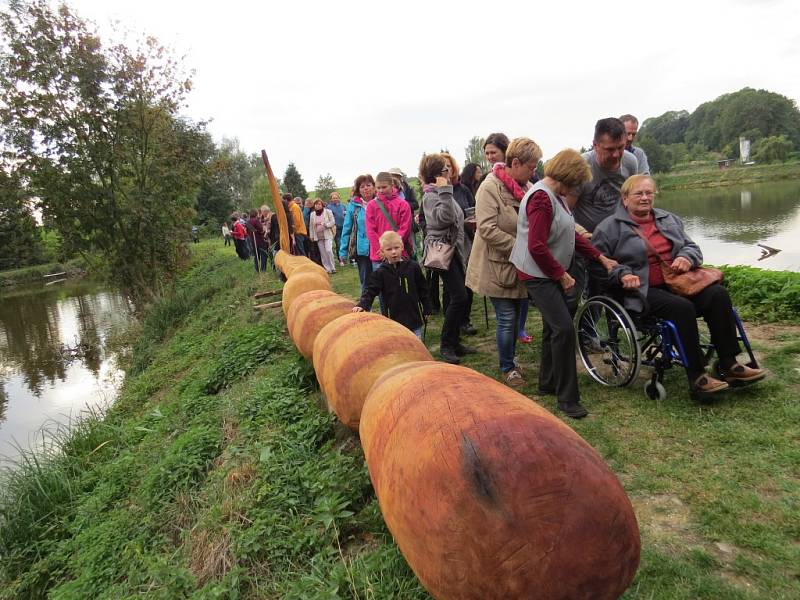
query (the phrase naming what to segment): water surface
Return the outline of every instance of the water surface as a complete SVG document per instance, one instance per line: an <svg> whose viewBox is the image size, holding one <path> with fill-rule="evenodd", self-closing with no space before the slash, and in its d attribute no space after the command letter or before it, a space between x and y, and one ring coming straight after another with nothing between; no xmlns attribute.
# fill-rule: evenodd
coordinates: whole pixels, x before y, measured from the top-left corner
<svg viewBox="0 0 800 600"><path fill-rule="evenodd" d="M748 265L766 269L800 271L800 181L785 181L772 183L754 184L713 189L661 192L656 200L656 205L679 215L682 219L689 235L701 247L706 262L710 264ZM756 244L762 244L782 251L762 260L763 249Z"/></svg>
<svg viewBox="0 0 800 600"><path fill-rule="evenodd" d="M0 457L15 457L18 453L16 446L28 447L41 444L40 428L66 422L88 409L101 409L113 401L123 377L114 354L108 347L108 337L113 328L121 326L130 320L130 306L123 295L86 281L68 281L47 286L41 285L14 288L0 292Z"/></svg>

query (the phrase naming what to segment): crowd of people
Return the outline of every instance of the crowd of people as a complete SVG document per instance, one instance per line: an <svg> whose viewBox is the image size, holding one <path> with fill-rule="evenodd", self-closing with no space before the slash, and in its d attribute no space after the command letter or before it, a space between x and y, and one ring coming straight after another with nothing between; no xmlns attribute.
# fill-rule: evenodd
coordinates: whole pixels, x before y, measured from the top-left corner
<svg viewBox="0 0 800 600"><path fill-rule="evenodd" d="M542 322L538 393L556 396L558 409L574 419L587 415L578 387L573 316L585 289L591 294L610 288L620 294L630 311L673 319L687 351L689 389L695 394L710 396L735 385L750 384L766 377L764 370L737 363L739 348L727 289L713 282L691 298L676 294L667 284L662 273L664 265L679 275L702 266L702 252L686 233L678 216L654 207L656 190L644 151L634 145L639 123L632 114L597 121L591 150L582 154L570 149L556 153L537 174L543 151L532 139L493 133L486 138L483 151L490 168L486 174L473 162L460 169L454 157L444 152L423 155L418 172L422 195L420 200L400 169L357 176L346 208L335 191L328 200L282 197L293 253L305 255L335 274L337 265L356 264L361 285L361 297L354 311L371 310L377 295L382 313L406 326L421 338L428 316L442 310L443 319L439 343L440 359L455 364L476 351L462 341L476 331L469 320L474 292L490 300L496 316L495 335L501 378L514 389L526 384L525 370L517 359L516 343L532 341L525 328L530 303L540 311ZM277 216L264 205L246 215L234 214L222 230L226 245L230 236L241 259L253 258L257 272L266 269L278 247L280 234ZM706 372L696 321L699 315L707 321L719 360L718 377Z"/></svg>

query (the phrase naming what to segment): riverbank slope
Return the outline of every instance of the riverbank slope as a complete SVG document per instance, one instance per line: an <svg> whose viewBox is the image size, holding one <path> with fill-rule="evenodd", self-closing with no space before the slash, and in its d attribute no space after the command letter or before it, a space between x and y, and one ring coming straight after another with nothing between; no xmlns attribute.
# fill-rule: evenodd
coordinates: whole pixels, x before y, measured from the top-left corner
<svg viewBox="0 0 800 600"><path fill-rule="evenodd" d="M676 190L721 187L735 185L785 180L800 179L800 162L788 162L777 164L744 166L740 165L734 165L725 169L720 169L716 164L706 163L669 172L653 175L661 191Z"/></svg>
<svg viewBox="0 0 800 600"><path fill-rule="evenodd" d="M281 311L254 311L252 293L282 287L273 273L259 275L215 240L194 245L193 267L180 279L174 293L152 309L132 338L137 340L128 361L128 377L119 398L104 420L88 418L62 439L63 455L25 465L0 488L0 599L50 595L55 598L151 596L166 598L428 598L391 540L374 497L357 437L344 433L323 406L310 364L300 357L288 339ZM663 403L646 399L642 393L643 380L624 390L601 388L581 375L583 398L591 417L568 423L602 454L622 481L637 510L643 541L642 566L625 598L791 598L800 594L797 510L800 506L798 438L800 375L797 369L800 326L752 326L757 351L774 376L759 386L733 393L708 406L689 400L682 372L669 372L665 382L669 396ZM485 327L482 299L476 296L472 318L481 332L469 341L481 351L466 364L495 377L494 322ZM520 358L530 374L524 393L533 397L539 349L535 343L519 347ZM355 268L345 267L332 277L335 291L354 297L359 287ZM427 344L435 349L442 317L434 317L427 334ZM532 310L528 329L538 340L540 325ZM553 397L536 400L554 411Z"/></svg>

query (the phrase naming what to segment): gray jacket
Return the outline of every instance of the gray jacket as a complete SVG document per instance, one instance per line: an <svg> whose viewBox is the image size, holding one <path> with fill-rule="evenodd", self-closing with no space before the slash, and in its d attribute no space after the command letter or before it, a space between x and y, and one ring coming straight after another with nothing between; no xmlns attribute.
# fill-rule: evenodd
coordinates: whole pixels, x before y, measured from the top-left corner
<svg viewBox="0 0 800 600"><path fill-rule="evenodd" d="M464 270L466 272L467 253L465 245L464 232L464 215L454 198L452 185L437 187L435 191L428 191L424 193L422 200L422 208L426 222L425 248L423 254L423 264L427 247L427 242L433 240L443 240L453 245Z"/></svg>
<svg viewBox="0 0 800 600"><path fill-rule="evenodd" d="M592 244L606 256L618 261L618 265L614 267L609 276L610 281L620 283L623 275L632 274L640 278L641 286L639 290L643 296L647 297L649 277L649 260L646 244L635 231L638 226L624 207L620 205L613 214L605 219L595 228L592 238ZM682 222L679 217L669 212L654 208L656 227L660 233L672 243L672 259L682 256L688 259L694 268L702 266L703 258L700 248L687 236ZM640 312L645 309L639 295L628 294L625 298L625 307Z"/></svg>

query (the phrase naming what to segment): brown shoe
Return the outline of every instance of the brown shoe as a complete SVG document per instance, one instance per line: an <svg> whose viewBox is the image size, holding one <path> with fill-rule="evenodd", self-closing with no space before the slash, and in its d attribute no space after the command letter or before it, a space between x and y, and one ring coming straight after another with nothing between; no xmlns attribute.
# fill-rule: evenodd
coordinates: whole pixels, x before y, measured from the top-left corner
<svg viewBox="0 0 800 600"><path fill-rule="evenodd" d="M504 383L510 387L515 388L519 388L525 385L525 381L522 375L518 369L514 368L503 374L503 379Z"/></svg>
<svg viewBox="0 0 800 600"><path fill-rule="evenodd" d="M730 369L724 370L720 369L720 373L726 382L732 386L753 383L761 380L765 378L767 373L765 369L754 368L736 363Z"/></svg>
<svg viewBox="0 0 800 600"><path fill-rule="evenodd" d="M691 391L696 394L705 395L717 393L725 390L729 388L728 383L712 377L706 374L702 374L691 384Z"/></svg>

